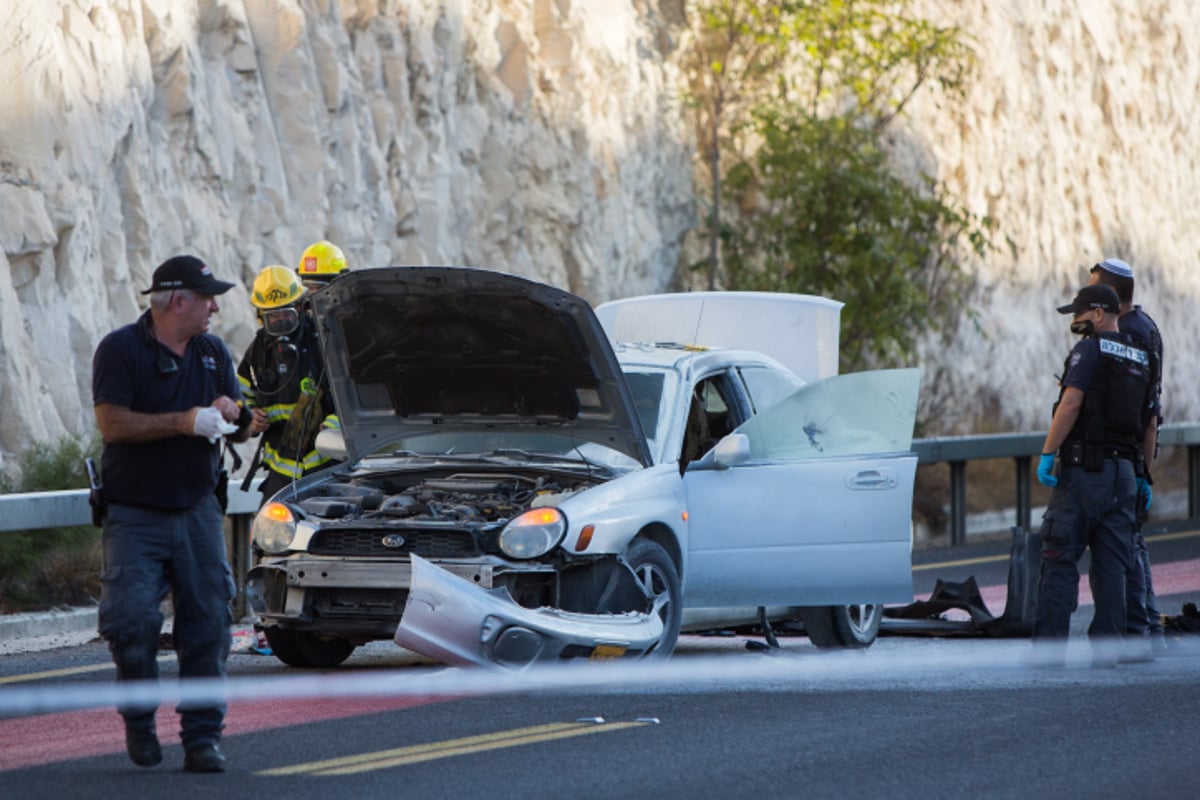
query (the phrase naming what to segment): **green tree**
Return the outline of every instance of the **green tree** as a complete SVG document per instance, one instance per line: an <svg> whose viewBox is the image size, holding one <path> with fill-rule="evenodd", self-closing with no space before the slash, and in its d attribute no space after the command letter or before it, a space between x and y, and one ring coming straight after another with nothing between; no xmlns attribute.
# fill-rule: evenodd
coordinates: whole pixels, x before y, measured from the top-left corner
<svg viewBox="0 0 1200 800"><path fill-rule="evenodd" d="M24 611L61 605L78 605L99 598L100 531L90 525L63 528L0 533L0 613ZM86 438L67 436L53 445L38 444L21 454L18 460L18 469L11 473L0 473L0 494L86 488L87 481L83 467L83 458L90 455L98 458L101 444L97 436Z"/></svg>
<svg viewBox="0 0 1200 800"><path fill-rule="evenodd" d="M764 140L755 161L765 207L747 220L728 260L728 283L732 288L817 294L845 301L842 313L841 361L843 371L901 363L911 356L926 330L947 330L963 311L970 280L954 258L961 242L976 252L986 246L985 234L970 216L954 208L939 185L927 177L916 183L896 177L872 130L860 127L854 115L817 118L765 112L760 122Z"/></svg>
<svg viewBox="0 0 1200 800"><path fill-rule="evenodd" d="M981 253L988 245L988 223L957 208L944 186L928 175L900 177L892 167L884 141L909 102L923 89L936 84L949 99L960 96L973 62L963 32L913 17L909 0L829 0L766 5L781 23L773 33L750 37L767 49L768 56L730 61L756 68L720 72L727 84L741 82L735 94L743 100L736 119L725 118L726 136L700 140L702 146L726 150L726 160L711 159L708 169L715 188L740 213L732 224L713 211L713 248L719 238L725 244L719 260L724 284L732 289L759 289L829 295L845 302L842 330L843 369L899 363L909 357L925 331L951 331L972 285L961 259L969 252ZM750 29L737 15L706 13L703 9L736 7L744 16L753 2L702 2L696 8L713 41L743 41L734 34ZM714 132L721 94L692 92ZM710 271L719 261L710 257Z"/></svg>
<svg viewBox="0 0 1200 800"><path fill-rule="evenodd" d="M716 289L721 266L723 153L740 153L739 135L751 119L751 110L771 93L790 59L789 52L793 48L795 3L764 3L751 0L703 0L695 4L691 17L690 43L683 51L681 64L688 81L688 91L699 155L707 181L709 211L707 221L709 253L704 263L708 290Z"/></svg>

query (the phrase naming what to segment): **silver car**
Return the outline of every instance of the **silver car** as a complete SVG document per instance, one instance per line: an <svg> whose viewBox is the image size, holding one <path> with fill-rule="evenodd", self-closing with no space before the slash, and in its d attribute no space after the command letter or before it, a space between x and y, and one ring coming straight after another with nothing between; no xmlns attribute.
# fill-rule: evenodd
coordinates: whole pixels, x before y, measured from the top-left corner
<svg viewBox="0 0 1200 800"><path fill-rule="evenodd" d="M322 433L318 445L345 461L280 492L257 516L248 595L277 657L295 666L340 664L360 642L385 638L447 663L522 666L544 659L669 655L681 631L780 619L798 620L818 646L867 646L876 636L882 603L911 601L911 491L916 462L910 446L919 375L915 369L829 375L829 319L803 331L813 307L826 314L833 303L820 298L732 295L689 296L683 312L670 296L600 310L613 334L677 323L688 333L650 342L613 344L590 306L567 292L508 274L468 268L402 267L349 272L313 299L342 431ZM740 322L726 337L742 345L757 327L759 350L718 348L696 343L697 332L715 344L733 319Z"/></svg>

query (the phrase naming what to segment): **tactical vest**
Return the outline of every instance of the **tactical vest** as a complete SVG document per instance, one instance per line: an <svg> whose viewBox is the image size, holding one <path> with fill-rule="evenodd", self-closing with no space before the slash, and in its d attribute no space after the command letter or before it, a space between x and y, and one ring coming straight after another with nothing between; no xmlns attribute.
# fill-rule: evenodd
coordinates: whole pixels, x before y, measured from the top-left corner
<svg viewBox="0 0 1200 800"><path fill-rule="evenodd" d="M1144 413L1151 381L1151 367L1149 353L1134 344L1132 337L1119 332L1102 332L1095 335L1100 357L1091 385L1085 394L1084 406L1064 444L1081 443L1086 450L1099 447L1133 457L1139 452L1144 432Z"/></svg>

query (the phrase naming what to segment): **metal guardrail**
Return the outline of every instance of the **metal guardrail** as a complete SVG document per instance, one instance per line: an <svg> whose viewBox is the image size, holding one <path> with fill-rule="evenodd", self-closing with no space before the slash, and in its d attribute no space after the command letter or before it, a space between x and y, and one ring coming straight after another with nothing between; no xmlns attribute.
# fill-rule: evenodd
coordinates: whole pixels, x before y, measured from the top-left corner
<svg viewBox="0 0 1200 800"><path fill-rule="evenodd" d="M0 494L0 533L77 526L91 526L92 520L88 489L29 493ZM258 488L263 479L255 479L249 491L241 491L240 481L231 478L228 490L228 502L226 515L230 523L232 544L230 558L237 591L234 611L236 620L245 616L245 582L250 566L250 527L262 500Z"/></svg>
<svg viewBox="0 0 1200 800"><path fill-rule="evenodd" d="M951 544L960 545L966 542L966 466L968 461L1001 458L1013 458L1016 472L1015 524L1026 529L1031 529L1031 491L1033 475L1032 459L1039 454L1047 432L1029 432L922 439L914 440L912 449L918 454L918 464L948 463L950 470L950 512ZM1200 513L1200 422L1163 425L1159 430L1160 447L1186 446L1187 450L1188 478L1188 517L1179 527L1196 527Z"/></svg>
<svg viewBox="0 0 1200 800"><path fill-rule="evenodd" d="M918 464L948 463L950 469L951 483L950 511L952 544L960 545L966 542L966 467L968 461L1012 457L1016 471L1016 524L1029 530L1031 523L1032 458L1039 454L1046 432L1033 432L918 439L913 441L912 448L918 454ZM91 515L87 490L58 491L0 495L0 533L61 527L91 525ZM231 562L238 591L235 610L239 619L244 613L244 592L246 576L250 566L250 526L261 502L258 490L261 479L255 480L250 491L242 492L239 480L230 480L227 512L232 528ZM1179 423L1160 427L1159 440L1161 447L1187 446L1188 480L1188 516L1178 527L1200 528L1200 423Z"/></svg>

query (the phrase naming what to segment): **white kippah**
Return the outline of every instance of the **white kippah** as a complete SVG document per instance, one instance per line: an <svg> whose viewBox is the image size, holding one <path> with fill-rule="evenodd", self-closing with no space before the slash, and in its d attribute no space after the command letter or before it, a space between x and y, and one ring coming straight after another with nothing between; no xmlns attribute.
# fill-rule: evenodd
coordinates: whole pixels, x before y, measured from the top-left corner
<svg viewBox="0 0 1200 800"><path fill-rule="evenodd" d="M1107 258L1097 264L1098 267L1110 273L1120 277L1133 278L1133 271L1129 264L1122 260L1113 258Z"/></svg>

